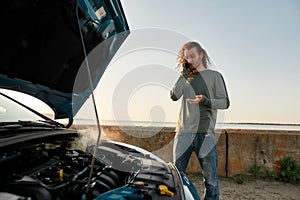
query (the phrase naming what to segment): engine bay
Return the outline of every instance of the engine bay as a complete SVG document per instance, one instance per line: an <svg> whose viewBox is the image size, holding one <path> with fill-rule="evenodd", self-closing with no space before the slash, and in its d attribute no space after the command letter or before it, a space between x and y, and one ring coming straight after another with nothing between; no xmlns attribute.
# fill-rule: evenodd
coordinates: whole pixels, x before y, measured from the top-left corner
<svg viewBox="0 0 300 200"><path fill-rule="evenodd" d="M1 150L0 159L0 172L1 176L0 180L0 197L4 196L8 199L26 199L30 200L39 199L47 200L58 199L163 199L181 199L181 188L178 175L172 164L161 162L135 149L112 142L102 142L97 148L93 157L94 146L89 146L84 150L71 148L76 139L72 138L59 139L55 138L51 139L47 138L47 140L35 140L10 146ZM94 156L94 165L90 164ZM88 184L89 176L91 178Z"/></svg>

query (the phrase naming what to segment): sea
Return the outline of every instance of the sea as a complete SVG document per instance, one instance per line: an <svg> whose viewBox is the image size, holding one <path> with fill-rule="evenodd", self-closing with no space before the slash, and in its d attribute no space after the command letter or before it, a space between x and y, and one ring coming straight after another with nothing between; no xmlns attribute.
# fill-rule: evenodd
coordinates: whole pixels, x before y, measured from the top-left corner
<svg viewBox="0 0 300 200"><path fill-rule="evenodd" d="M228 129L250 129L271 130L283 130L300 131L300 124L286 124L266 123L217 123L215 128ZM176 127L176 122L162 122L142 121L125 121L105 120L101 120L99 125L110 125L127 126L131 126L152 127ZM91 121L83 120L75 120L75 123L80 124L97 124L95 123L91 123Z"/></svg>

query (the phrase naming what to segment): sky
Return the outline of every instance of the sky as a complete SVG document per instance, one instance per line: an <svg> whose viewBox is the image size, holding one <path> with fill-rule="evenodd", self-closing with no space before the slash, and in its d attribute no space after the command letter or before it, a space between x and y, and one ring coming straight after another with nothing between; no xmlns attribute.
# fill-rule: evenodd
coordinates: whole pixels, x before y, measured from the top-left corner
<svg viewBox="0 0 300 200"><path fill-rule="evenodd" d="M219 110L218 122L255 123L300 123L300 77L300 36L300 0L255 0L249 1L241 0L213 1L191 0L187 1L171 0L121 0L131 33L117 53L105 72L95 92L98 111L101 120L111 120L176 122L181 102L173 102L168 93L177 80L176 62L177 54L183 43L193 40L199 42L207 51L213 63L211 69L221 72L225 81L231 104L228 110ZM87 103L75 118L85 118L86 110L90 102ZM41 108L41 103L33 103Z"/></svg>
<svg viewBox="0 0 300 200"><path fill-rule="evenodd" d="M159 29L179 35L183 35L187 38L199 42L207 51L214 63L214 68L223 74L231 102L230 108L224 112L223 122L248 122L271 123L300 123L300 77L300 61L299 57L300 49L300 2L296 0L257 0L247 1L239 0L217 1L205 1L193 0L189 1L169 0L160 1L156 0L123 0L122 2L129 26L133 32L143 31L147 29ZM161 103L154 102L152 107L145 111L149 116L153 110L157 112L157 118L163 114L166 121L176 121L180 104L172 102L168 99L168 87L165 87L165 91L154 92L151 96L139 101L147 92L140 89L130 96L132 104L138 107L138 102L144 103L152 97ZM176 66L176 54L183 43L178 39L177 50L172 49L172 53L168 53L169 63L163 66L170 65L173 70ZM132 105L131 114L132 119L138 119L138 113L143 113L142 106L136 112ZM177 77L170 76L174 82ZM158 61L161 57L154 61L158 65ZM149 51L148 56L153 56ZM165 38L160 41L164 42Z"/></svg>

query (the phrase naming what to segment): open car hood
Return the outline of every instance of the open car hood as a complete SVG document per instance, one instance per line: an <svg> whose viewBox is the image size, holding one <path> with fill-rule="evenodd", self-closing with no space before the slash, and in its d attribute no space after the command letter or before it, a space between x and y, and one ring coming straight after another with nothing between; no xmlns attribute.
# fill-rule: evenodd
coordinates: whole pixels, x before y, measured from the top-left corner
<svg viewBox="0 0 300 200"><path fill-rule="evenodd" d="M41 100L50 106L54 110L55 119L70 118L69 126L71 125L73 117L89 95L91 90L91 84L87 81L80 83L80 87L76 87L76 91L73 90L75 79L88 54L94 50L97 46L103 46L97 50L101 62L93 65L91 74L95 74L91 79L94 84L99 81L105 69L116 52L129 33L129 29L121 4L119 0L112 0L108 1L100 0L69 0L65 1L55 0L42 1L30 0L16 0L12 1L4 1L1 6L2 24L1 50L0 69L0 87L14 90L26 93ZM76 109L71 97L75 94L83 94L79 102L76 102Z"/></svg>

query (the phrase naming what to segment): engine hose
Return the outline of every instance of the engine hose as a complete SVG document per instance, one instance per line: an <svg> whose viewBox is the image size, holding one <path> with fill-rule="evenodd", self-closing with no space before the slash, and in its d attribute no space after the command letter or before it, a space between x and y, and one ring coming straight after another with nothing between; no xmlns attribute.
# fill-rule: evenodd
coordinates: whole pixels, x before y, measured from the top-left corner
<svg viewBox="0 0 300 200"><path fill-rule="evenodd" d="M95 182L95 185L91 188L94 189L100 192L101 193L103 193L107 191L110 191L111 189L109 186L101 181L97 180L93 181Z"/></svg>
<svg viewBox="0 0 300 200"><path fill-rule="evenodd" d="M99 174L101 175L97 177L97 179L103 182L108 185L112 188L116 188L117 186L116 182L110 177L108 175L104 174Z"/></svg>
<svg viewBox="0 0 300 200"><path fill-rule="evenodd" d="M112 170L107 169L102 172L112 178L115 182L116 183L120 183L120 178L118 174L114 171Z"/></svg>
<svg viewBox="0 0 300 200"><path fill-rule="evenodd" d="M85 167L82 171L78 172L77 174L73 176L72 181L78 180L76 179L79 177L89 170L89 167Z"/></svg>

